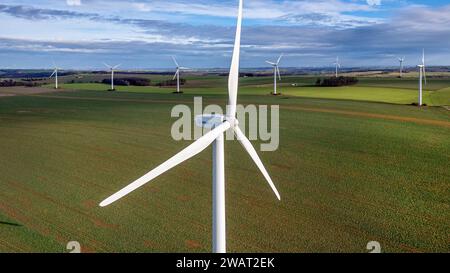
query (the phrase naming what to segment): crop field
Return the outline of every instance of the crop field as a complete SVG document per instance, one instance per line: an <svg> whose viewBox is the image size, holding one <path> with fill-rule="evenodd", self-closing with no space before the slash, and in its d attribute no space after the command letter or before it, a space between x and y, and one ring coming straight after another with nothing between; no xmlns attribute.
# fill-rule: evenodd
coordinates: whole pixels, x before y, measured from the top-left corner
<svg viewBox="0 0 450 273"><path fill-rule="evenodd" d="M315 77L287 77L280 88L283 96L271 97L271 78L242 78L238 104L280 105L280 148L274 152L259 152L281 195L281 201L277 200L251 160L236 141L226 141L227 247L229 252L367 252L366 246L369 241L379 241L384 252L449 252L448 232L450 225L450 112L442 106L450 105L450 78L430 78L425 97L428 107L418 108L410 104L417 101L417 79L361 78L359 84L350 87L330 88L314 87ZM182 94L172 94L173 88L145 87L117 87L118 92L107 92L108 85L89 83L64 84L58 93L47 86L50 93L40 92L0 97L0 252L67 252L66 245L69 241L79 241L83 252L209 252L211 243L211 147L120 201L106 208L99 208L99 202L170 157L188 145L189 141L175 141L169 136L174 119L170 115L172 107L178 104L192 105L195 96L203 96L204 105L211 103L225 105L227 101L226 77L188 77ZM9 89L0 88L0 94L15 94ZM158 80L170 78L159 76Z"/></svg>
<svg viewBox="0 0 450 273"><path fill-rule="evenodd" d="M407 77L403 79L393 78L377 78L371 77L359 78L359 83L354 86L349 86L337 88L321 87L314 86L317 77L306 76L302 77L296 76L289 76L284 78L280 85L279 89L284 95L312 98L334 99L379 102L398 104L408 104L417 103L418 99L418 82L417 78ZM216 76L205 77L195 76L187 76L187 84L181 88L188 93L202 95L213 95L226 94L227 78ZM424 103L430 106L446 106L450 105L450 77L439 77L433 78L429 77L428 83L424 88ZM250 78L241 78L241 84L240 95L268 95L273 89L272 77L252 77ZM122 92L149 93L167 94L174 91L174 87L141 86L116 86L117 91ZM109 89L109 85L96 83L73 83L60 85L63 89L72 90L105 91ZM171 76L146 76L154 82L171 79ZM85 80L91 80L91 77L85 77ZM52 84L45 85L50 88Z"/></svg>

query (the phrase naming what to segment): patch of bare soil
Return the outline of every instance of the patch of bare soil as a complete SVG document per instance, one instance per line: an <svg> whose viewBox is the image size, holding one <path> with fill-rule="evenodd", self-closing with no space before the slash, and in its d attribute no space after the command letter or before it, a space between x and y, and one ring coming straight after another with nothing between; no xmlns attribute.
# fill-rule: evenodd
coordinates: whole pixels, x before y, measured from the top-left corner
<svg viewBox="0 0 450 273"><path fill-rule="evenodd" d="M40 87L22 87L18 86L20 87L1 87L0 90L0 97L4 97L20 95L29 95L47 93L52 93L60 91L60 90L53 89Z"/></svg>
<svg viewBox="0 0 450 273"><path fill-rule="evenodd" d="M194 240L187 240L186 242L186 246L191 249L195 249L200 248L202 247L200 243Z"/></svg>

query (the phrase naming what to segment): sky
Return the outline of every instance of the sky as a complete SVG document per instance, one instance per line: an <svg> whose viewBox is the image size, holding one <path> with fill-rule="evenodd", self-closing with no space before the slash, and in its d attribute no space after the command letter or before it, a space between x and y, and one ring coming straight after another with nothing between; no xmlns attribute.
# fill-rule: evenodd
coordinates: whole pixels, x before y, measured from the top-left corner
<svg viewBox="0 0 450 273"><path fill-rule="evenodd" d="M238 0L33 0L0 0L0 68L50 68L55 63L63 69L101 69L104 61L109 64L121 64L124 69L168 69L174 66L171 56L176 56L180 65L192 68L226 68L230 66L235 29ZM285 54L281 65L287 67L330 67L338 55L343 67L372 66L397 66L399 57L405 57L405 66L416 66L419 62L424 47L428 65L450 65L450 0L245 0L241 58L241 67L265 67L265 60L276 60L280 54Z"/></svg>

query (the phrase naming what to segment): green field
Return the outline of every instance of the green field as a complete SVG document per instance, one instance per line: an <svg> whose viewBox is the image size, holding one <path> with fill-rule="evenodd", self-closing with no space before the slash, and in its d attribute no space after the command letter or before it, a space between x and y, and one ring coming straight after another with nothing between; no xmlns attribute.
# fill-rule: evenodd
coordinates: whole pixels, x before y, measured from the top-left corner
<svg viewBox="0 0 450 273"><path fill-rule="evenodd" d="M277 200L253 163L237 142L226 142L227 226L227 243L229 252L365 252L368 241L380 241L384 252L449 252L448 230L450 226L450 112L442 107L420 108L407 105L417 100L412 78L399 85L396 79L383 83L384 79L362 80L358 86L339 88L317 88L309 86L314 78L291 77L281 89L286 96L273 97L268 95L271 89L269 78L243 79L238 102L244 104L280 104L280 147L278 151L259 153L281 194L281 201ZM206 80L189 79L183 95L174 95L171 88L143 87L119 87L119 92L106 92L103 84L66 84L60 93L0 98L0 252L64 252L68 241L79 241L85 252L209 252L211 243L211 152L210 148L155 180L129 196L107 208L98 208L98 203L188 145L188 141L176 142L169 135L174 120L169 114L173 106L180 103L191 104L195 95L202 95L205 103L226 104L226 78L213 77ZM430 88L424 100L431 105L449 105L450 92L448 80L432 84L430 79ZM295 82L299 87L289 86Z"/></svg>
<svg viewBox="0 0 450 273"><path fill-rule="evenodd" d="M305 76L305 77L292 76L285 77L281 83L280 91L285 95L312 98L365 101L399 104L408 104L417 103L418 99L418 93L417 89L418 83L416 78L406 78L402 79L394 78L360 78L360 82L354 86L336 88L320 87L315 87L314 84L317 77ZM187 84L182 88L186 93L204 95L213 95L226 94L227 90L225 87L227 86L226 77L196 77L187 77ZM445 77L443 78L429 78L428 84L424 88L424 103L430 106L437 106L450 105L450 78ZM241 84L240 95L268 95L273 89L272 77L254 77L252 78L241 78ZM117 91L122 92L148 93L165 94L173 92L174 88L168 87L162 88L154 86L145 87L129 86L116 86ZM75 90L106 91L110 85L94 83L61 84L62 89ZM167 76L148 76L154 82L171 79ZM295 84L298 86L291 86Z"/></svg>

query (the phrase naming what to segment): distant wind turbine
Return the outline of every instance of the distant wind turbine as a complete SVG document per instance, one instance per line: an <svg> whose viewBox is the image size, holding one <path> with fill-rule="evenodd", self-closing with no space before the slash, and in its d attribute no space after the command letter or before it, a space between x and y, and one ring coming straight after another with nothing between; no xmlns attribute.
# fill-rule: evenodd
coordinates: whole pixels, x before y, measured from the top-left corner
<svg viewBox="0 0 450 273"><path fill-rule="evenodd" d="M335 66L335 76L337 79L338 75L338 69L341 68L340 62L339 61L339 57L337 57L335 63L334 62Z"/></svg>
<svg viewBox="0 0 450 273"><path fill-rule="evenodd" d="M53 78L51 77L55 76L55 89L58 89L58 71L59 69L55 63L54 64L54 70L50 77L48 78Z"/></svg>
<svg viewBox="0 0 450 273"><path fill-rule="evenodd" d="M405 60L405 57L401 58L398 58L398 59L400 63L400 78L404 77L403 76L403 64Z"/></svg>
<svg viewBox="0 0 450 273"><path fill-rule="evenodd" d="M277 76L279 80L281 80L281 76L279 68L279 64L283 56L283 54L282 53L276 62L267 61L265 62L273 66L274 72L274 90L273 95L278 95L277 92Z"/></svg>
<svg viewBox="0 0 450 273"><path fill-rule="evenodd" d="M238 140L253 160L269 184L269 185L279 200L280 196L268 173L265 168L252 144L238 126L239 123L236 116L239 74L239 66L243 9L243 0L240 0L235 42L228 82L228 87L229 99L226 116L218 115L206 115L196 116L195 120L197 125L211 130L196 141L180 152L142 177L106 199L99 204L102 207L108 206L139 188L166 172L185 161L193 157L204 150L212 144L212 161L213 165L212 178L212 251L215 253L226 253L226 247L225 182L224 133L231 129L236 135Z"/></svg>
<svg viewBox="0 0 450 273"><path fill-rule="evenodd" d="M424 80L425 85L427 85L426 71L425 58L425 51L423 48L422 63L423 64L418 65L419 69L419 100L418 105L421 106L423 105L423 78Z"/></svg>
<svg viewBox="0 0 450 273"><path fill-rule="evenodd" d="M115 90L114 87L114 73L117 68L121 66L121 64L115 65L116 66L111 66L105 63L102 63L110 70L111 74L111 89L109 90L113 91Z"/></svg>
<svg viewBox="0 0 450 273"><path fill-rule="evenodd" d="M175 57L173 55L172 58L176 66L176 72L173 78L173 80L177 79L177 89L176 93L183 93L180 90L180 72L183 70L189 69L190 68L180 66L177 61Z"/></svg>

